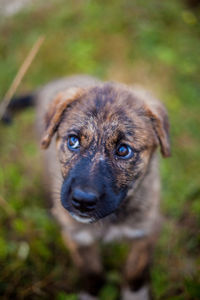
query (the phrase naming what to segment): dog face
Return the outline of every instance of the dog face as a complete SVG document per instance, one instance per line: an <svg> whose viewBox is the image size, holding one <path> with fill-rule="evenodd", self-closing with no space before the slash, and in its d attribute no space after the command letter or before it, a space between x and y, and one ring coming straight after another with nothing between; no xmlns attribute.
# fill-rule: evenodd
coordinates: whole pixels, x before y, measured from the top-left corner
<svg viewBox="0 0 200 300"><path fill-rule="evenodd" d="M63 178L63 182L61 190L61 201L63 205L76 220L83 222L94 222L118 210L121 204L125 198L129 189L134 190L142 179L147 170L151 156L158 144L160 144L163 155L169 156L168 127L167 115L163 107L159 102L155 102L151 107L146 103L137 97L126 87L115 84L105 84L100 86L90 88L85 90L77 88L70 89L60 94L53 102L46 115L46 131L42 143L43 148L47 148L55 131L57 131L57 149Z"/></svg>

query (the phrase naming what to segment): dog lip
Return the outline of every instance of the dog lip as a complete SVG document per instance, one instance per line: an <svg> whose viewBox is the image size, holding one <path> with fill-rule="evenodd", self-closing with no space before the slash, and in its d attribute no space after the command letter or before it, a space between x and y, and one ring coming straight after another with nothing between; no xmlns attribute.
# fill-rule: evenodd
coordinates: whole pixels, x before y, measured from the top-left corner
<svg viewBox="0 0 200 300"><path fill-rule="evenodd" d="M89 219L93 218L86 212L81 212L80 210L76 210L74 211L69 213L75 215L82 218L91 218Z"/></svg>
<svg viewBox="0 0 200 300"><path fill-rule="evenodd" d="M90 218L90 217L87 213L81 212L80 211L77 215L84 218Z"/></svg>
<svg viewBox="0 0 200 300"><path fill-rule="evenodd" d="M82 214L76 214L73 212L69 212L72 217L77 221L83 223L92 223L93 221L93 219L89 216L85 214L84 215Z"/></svg>

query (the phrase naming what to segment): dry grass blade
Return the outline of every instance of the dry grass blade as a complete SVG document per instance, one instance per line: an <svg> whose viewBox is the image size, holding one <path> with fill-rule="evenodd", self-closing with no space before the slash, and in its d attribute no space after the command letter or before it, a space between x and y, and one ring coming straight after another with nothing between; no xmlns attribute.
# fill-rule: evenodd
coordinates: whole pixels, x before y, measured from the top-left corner
<svg viewBox="0 0 200 300"><path fill-rule="evenodd" d="M44 36L40 36L31 49L28 55L21 66L11 85L6 94L1 104L0 105L0 119L2 118L11 100L19 85L27 71L33 61L41 46L44 40Z"/></svg>

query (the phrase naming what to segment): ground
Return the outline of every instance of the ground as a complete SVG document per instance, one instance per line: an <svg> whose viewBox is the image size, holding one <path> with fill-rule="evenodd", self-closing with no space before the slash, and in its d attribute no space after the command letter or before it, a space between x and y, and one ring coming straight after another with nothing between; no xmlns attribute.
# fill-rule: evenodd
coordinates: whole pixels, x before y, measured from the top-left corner
<svg viewBox="0 0 200 300"><path fill-rule="evenodd" d="M199 84L200 46L199 34L200 30L199 20L200 10L198 5L194 10L181 0L159 1L129 0L93 1L52 0L29 4L25 9L0 19L0 99L4 96L20 65L39 35L45 35L45 41L18 90L17 94L32 90L54 78L77 73L86 73L105 79L121 81L129 84L136 83L144 86L158 96L165 104L169 112L171 127L172 157L165 160L161 158L161 175L163 184L161 208L164 218L164 224L160 239L155 251L154 266L152 270L152 288L155 299L185 300L200 298L200 184L200 135L199 100L200 88ZM72 264L69 255L61 239L59 228L49 213L41 173L40 154L34 131L34 108L17 115L11 127L0 126L0 294L3 299L49 299L50 296L59 300L76 299L77 273ZM119 284L121 280L120 266L123 262L127 248L121 244L102 249L107 270L106 283L100 294L101 299L117 299Z"/></svg>

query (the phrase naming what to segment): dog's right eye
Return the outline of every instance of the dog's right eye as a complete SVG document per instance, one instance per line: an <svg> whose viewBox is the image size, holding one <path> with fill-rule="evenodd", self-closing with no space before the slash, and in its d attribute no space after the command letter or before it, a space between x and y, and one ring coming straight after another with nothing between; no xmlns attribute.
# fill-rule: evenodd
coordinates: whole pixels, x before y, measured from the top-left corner
<svg viewBox="0 0 200 300"><path fill-rule="evenodd" d="M70 150L75 150L79 148L80 146L80 142L79 138L75 135L70 135L72 136L69 136L67 141L68 147Z"/></svg>

